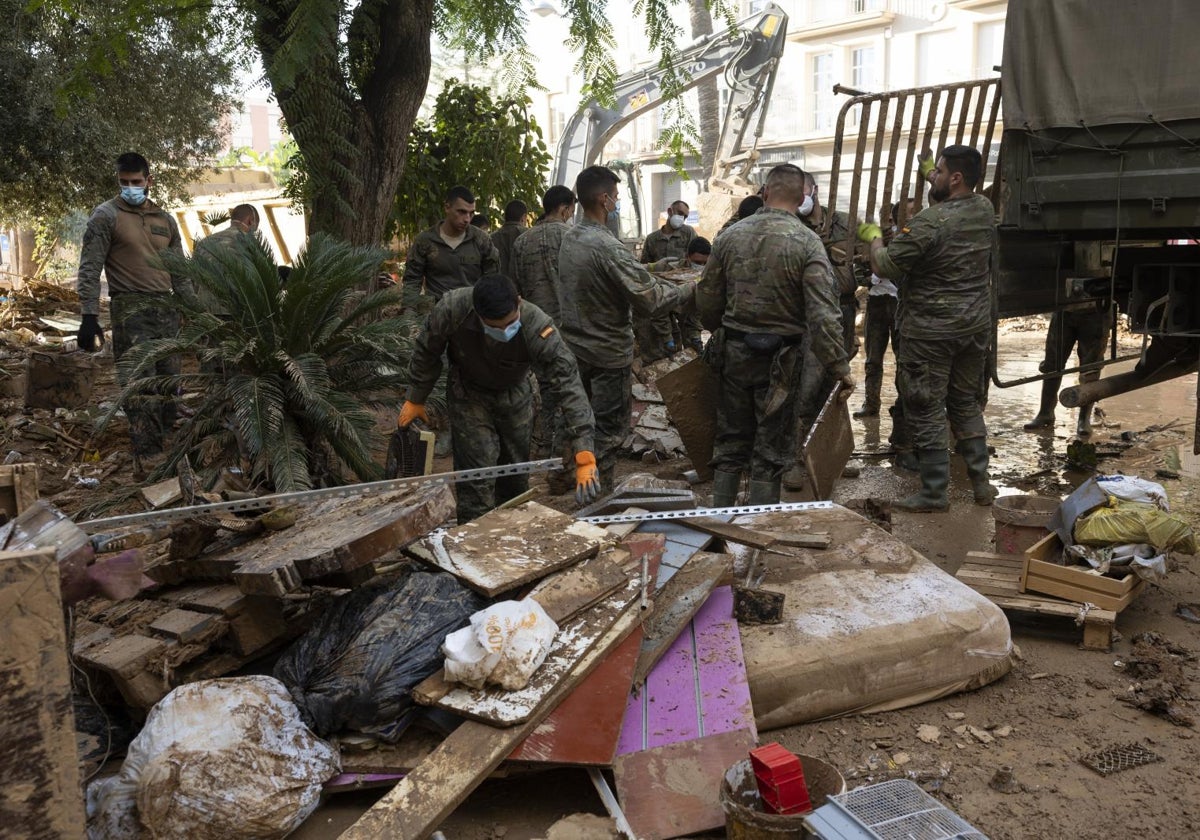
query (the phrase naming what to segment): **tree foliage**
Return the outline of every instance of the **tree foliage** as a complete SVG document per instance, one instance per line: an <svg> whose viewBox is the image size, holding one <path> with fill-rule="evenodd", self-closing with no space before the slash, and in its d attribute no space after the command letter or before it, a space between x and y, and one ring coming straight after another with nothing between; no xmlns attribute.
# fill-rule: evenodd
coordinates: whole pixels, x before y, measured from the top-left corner
<svg viewBox="0 0 1200 840"><path fill-rule="evenodd" d="M0 219L19 224L56 218L73 209L88 208L116 193L112 162L122 151L137 150L149 159L156 182L155 197L178 200L183 187L218 150L221 123L230 106L229 89L236 63L225 46L234 35L208 5L100 0L83 4L0 0L7 37L0 44L0 101L5 103L4 129L0 132Z"/></svg>
<svg viewBox="0 0 1200 840"><path fill-rule="evenodd" d="M409 136L406 165L395 203L394 223L397 234L410 237L442 218L445 191L458 184L466 185L477 197L476 210L494 220L501 219L504 206L509 200L520 199L532 208L538 206L545 189L544 173L551 160L538 125L528 112L529 97L494 98L488 89L448 81L437 99L431 120L418 120Z"/></svg>
<svg viewBox="0 0 1200 840"><path fill-rule="evenodd" d="M379 249L350 246L316 233L291 269L285 289L265 240L246 235L226 249L201 249L193 259L166 254L169 269L192 280L206 303L171 295L168 304L178 310L185 324L176 337L137 344L118 361L118 370L130 379L119 400L146 393L174 395L179 387L202 394L200 406L177 432L162 472L169 475L184 455L205 474L224 466L240 466L254 483L265 482L280 492L342 482L350 475L361 480L379 479L381 470L371 453L378 442L373 407L395 408L412 346L401 321L385 315L400 303L398 288L362 293L376 275L385 253ZM194 352L201 362L201 371L177 376L144 375L161 359Z"/></svg>

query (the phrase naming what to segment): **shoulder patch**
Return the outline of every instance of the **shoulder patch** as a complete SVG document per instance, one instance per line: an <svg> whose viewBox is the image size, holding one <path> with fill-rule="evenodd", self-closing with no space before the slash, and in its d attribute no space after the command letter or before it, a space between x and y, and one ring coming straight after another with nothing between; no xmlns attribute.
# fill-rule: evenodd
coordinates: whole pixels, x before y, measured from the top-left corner
<svg viewBox="0 0 1200 840"><path fill-rule="evenodd" d="M550 335L554 333L555 327L552 325L548 326L539 334L542 339L548 339Z"/></svg>
<svg viewBox="0 0 1200 840"><path fill-rule="evenodd" d="M911 232L911 228L907 226L905 226L900 229L900 233L905 234L907 234Z"/></svg>

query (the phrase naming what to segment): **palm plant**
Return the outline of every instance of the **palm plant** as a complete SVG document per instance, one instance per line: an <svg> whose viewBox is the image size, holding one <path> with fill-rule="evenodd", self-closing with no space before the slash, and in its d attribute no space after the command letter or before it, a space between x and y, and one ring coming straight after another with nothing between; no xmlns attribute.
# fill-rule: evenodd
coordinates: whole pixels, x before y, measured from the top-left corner
<svg viewBox="0 0 1200 840"><path fill-rule="evenodd" d="M240 466L253 483L265 482L280 492L345 481L347 470L360 480L378 479L382 468L371 458L375 421L371 407L395 407L402 389L411 348L410 330L402 319L388 315L398 309L399 291L393 288L366 292L387 253L379 249L353 246L320 234L312 236L284 284L265 240L247 234L223 249L202 249L192 260L167 254L163 260L171 273L189 278L205 302L174 294L169 299L184 323L176 337L138 343L118 363L119 372L128 378L117 405L142 394L174 395L181 388L202 393L200 404L175 435L160 473L169 474L185 454L197 469L210 474L222 466ZM173 376L152 375L156 361L191 352L200 360L200 371Z"/></svg>

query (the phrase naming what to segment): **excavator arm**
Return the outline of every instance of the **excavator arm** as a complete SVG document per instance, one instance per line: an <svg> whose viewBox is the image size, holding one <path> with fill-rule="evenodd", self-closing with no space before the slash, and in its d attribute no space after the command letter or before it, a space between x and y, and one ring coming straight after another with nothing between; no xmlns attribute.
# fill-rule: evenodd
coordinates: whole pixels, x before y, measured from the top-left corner
<svg viewBox="0 0 1200 840"><path fill-rule="evenodd" d="M679 53L673 64L687 77L682 90L687 90L724 71L730 97L710 184L725 188L744 179L756 157L755 148L766 114L765 102L769 97L785 43L788 15L773 4L728 30L707 37ZM627 73L616 82L614 108L603 107L594 99L586 103L568 122L558 144L552 183L573 186L576 177L585 168L596 163L605 144L627 123L661 103L663 94L660 83L661 69L654 67ZM753 145L744 149L746 131L757 113Z"/></svg>

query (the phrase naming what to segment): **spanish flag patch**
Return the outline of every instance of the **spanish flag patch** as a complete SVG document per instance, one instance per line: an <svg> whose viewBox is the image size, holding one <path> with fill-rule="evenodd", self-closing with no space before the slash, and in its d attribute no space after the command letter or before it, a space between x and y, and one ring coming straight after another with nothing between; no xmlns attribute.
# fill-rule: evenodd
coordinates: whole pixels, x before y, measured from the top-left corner
<svg viewBox="0 0 1200 840"><path fill-rule="evenodd" d="M541 339L546 339L555 331L555 327L551 325L546 327L540 334Z"/></svg>

